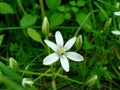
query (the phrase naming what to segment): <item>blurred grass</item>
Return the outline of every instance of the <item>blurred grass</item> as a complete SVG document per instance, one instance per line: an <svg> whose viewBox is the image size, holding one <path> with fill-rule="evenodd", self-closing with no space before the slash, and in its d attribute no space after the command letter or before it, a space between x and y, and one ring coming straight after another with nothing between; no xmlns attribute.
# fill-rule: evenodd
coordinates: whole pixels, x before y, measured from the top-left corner
<svg viewBox="0 0 120 90"><path fill-rule="evenodd" d="M116 0L93 0L82 0L83 2L85 1L85 5L81 6L73 6L70 4L70 0L61 1L63 2L59 5L65 7L65 11L61 12L58 10L53 11L48 8L44 0L45 13L49 20L54 13L61 13L63 14L68 13L72 16L68 20L64 18L64 22L57 26L50 28L50 40L54 40L54 34L58 29L62 34L66 41L67 40L72 37L76 32L76 36L82 34L83 38L83 47L77 52L84 56L85 59L84 62L78 63L73 63L70 61L70 73L61 72L60 76L56 78L57 85L57 89L60 90L104 90L102 89L111 90L119 90L120 88L119 84L120 80L120 43L120 36L116 36L111 34L111 30L117 29L119 26L119 20L115 21L119 18L113 15L114 11L120 11L120 5L118 9L115 6L117 2ZM12 8L16 14L0 14L0 33L5 35L3 41L2 45L0 47L0 55L6 58L13 57L17 60L23 72L15 72L8 68L7 64L8 62L1 59L0 66L0 70L3 74L3 79L4 83L0 84L1 90L3 89L14 90L12 89L19 90L25 90L21 86L21 78L25 77L29 77L34 80L37 78L47 70L49 69L49 66L43 66L42 63L43 58L47 55L47 53L41 44L32 40L27 36L26 29L31 27L37 30L41 36L44 41L44 36L41 31L42 19L40 10L39 1L33 0L27 1L17 0L13 1L9 0L2 1L8 3ZM44 75L39 79L35 83L34 88L42 90L51 90L51 79L48 72L48 75L44 76ZM20 22L25 14L34 14L38 16L37 21L32 25L24 27L20 26ZM83 85L79 82L85 83L88 78L93 75L98 75L98 81L91 86ZM80 12L84 14L86 18L90 21L92 29L92 30L82 26L86 25L90 25L88 22L84 22L85 18L83 19L80 18L79 24L76 20L78 20L77 15L81 15ZM78 12L72 11L72 7L78 8ZM56 62L56 68L58 68L61 66ZM108 21L111 17L111 21L109 24ZM81 0L76 0L72 3L79 1ZM107 22L107 29L105 27ZM59 23L59 21L58 21L54 23ZM72 50L76 50L73 47ZM32 73L26 73L30 71Z"/></svg>

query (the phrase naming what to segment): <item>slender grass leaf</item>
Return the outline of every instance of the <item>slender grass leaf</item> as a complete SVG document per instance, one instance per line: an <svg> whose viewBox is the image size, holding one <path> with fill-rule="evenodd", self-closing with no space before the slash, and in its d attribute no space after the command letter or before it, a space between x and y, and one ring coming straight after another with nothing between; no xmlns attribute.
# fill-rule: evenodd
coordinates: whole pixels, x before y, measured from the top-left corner
<svg viewBox="0 0 120 90"><path fill-rule="evenodd" d="M82 26L85 30L90 32L91 29L92 31L92 22L91 22L89 17L87 17L87 14L83 12L79 12L81 13L76 14L76 20L78 24L82 24Z"/></svg>
<svg viewBox="0 0 120 90"><path fill-rule="evenodd" d="M21 77L11 69L5 65L1 62L0 63L0 68L3 73L8 76L12 79L20 83L21 81Z"/></svg>
<svg viewBox="0 0 120 90"><path fill-rule="evenodd" d="M4 34L3 34L1 35L0 36L0 47L4 38Z"/></svg>

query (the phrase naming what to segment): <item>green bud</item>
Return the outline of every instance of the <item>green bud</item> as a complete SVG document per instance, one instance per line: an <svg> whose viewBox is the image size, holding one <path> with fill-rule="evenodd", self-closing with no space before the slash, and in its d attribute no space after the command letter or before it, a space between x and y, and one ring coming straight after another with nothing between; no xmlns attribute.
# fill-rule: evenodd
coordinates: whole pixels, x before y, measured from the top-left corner
<svg viewBox="0 0 120 90"><path fill-rule="evenodd" d="M81 48L82 44L82 35L79 35L76 40L75 45L76 50L79 50Z"/></svg>
<svg viewBox="0 0 120 90"><path fill-rule="evenodd" d="M110 26L112 22L112 18L110 18L105 22L104 29L104 30L108 30L108 29Z"/></svg>
<svg viewBox="0 0 120 90"><path fill-rule="evenodd" d="M29 78L23 78L22 82L22 86L25 87L27 85L32 87L32 86L34 82Z"/></svg>
<svg viewBox="0 0 120 90"><path fill-rule="evenodd" d="M91 86L96 83L96 82L98 78L98 76L97 75L93 75L89 77L86 82L86 85Z"/></svg>
<svg viewBox="0 0 120 90"><path fill-rule="evenodd" d="M48 35L49 33L49 22L46 16L43 18L42 26L42 30L43 34Z"/></svg>
<svg viewBox="0 0 120 90"><path fill-rule="evenodd" d="M119 9L120 5L120 3L118 2L116 2L115 7L115 8Z"/></svg>
<svg viewBox="0 0 120 90"><path fill-rule="evenodd" d="M14 70L15 71L19 70L20 69L18 64L16 60L15 59L11 57L10 59L9 57L9 64L10 68Z"/></svg>

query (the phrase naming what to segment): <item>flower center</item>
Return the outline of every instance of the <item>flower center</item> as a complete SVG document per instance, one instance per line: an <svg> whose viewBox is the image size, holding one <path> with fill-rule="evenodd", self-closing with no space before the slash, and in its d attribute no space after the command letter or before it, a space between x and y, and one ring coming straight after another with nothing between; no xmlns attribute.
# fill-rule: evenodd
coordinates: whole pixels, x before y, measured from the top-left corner
<svg viewBox="0 0 120 90"><path fill-rule="evenodd" d="M62 55L66 52L65 51L63 48L60 48L58 51L59 54Z"/></svg>

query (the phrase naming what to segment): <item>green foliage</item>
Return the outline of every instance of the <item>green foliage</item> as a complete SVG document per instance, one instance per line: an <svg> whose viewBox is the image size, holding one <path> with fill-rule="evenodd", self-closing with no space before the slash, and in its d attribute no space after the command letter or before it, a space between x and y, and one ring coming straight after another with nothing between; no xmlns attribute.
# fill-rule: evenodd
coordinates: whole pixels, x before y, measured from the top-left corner
<svg viewBox="0 0 120 90"><path fill-rule="evenodd" d="M54 26L61 25L64 21L64 14L60 13L53 13L50 19L50 23L51 27L56 27Z"/></svg>
<svg viewBox="0 0 120 90"><path fill-rule="evenodd" d="M25 14L20 21L20 26L25 27L30 26L36 23L38 16L36 15L29 14Z"/></svg>
<svg viewBox="0 0 120 90"><path fill-rule="evenodd" d="M1 0L0 5L0 90L53 90L52 86L58 90L119 90L120 88L119 84L120 80L120 35L116 36L111 33L113 29L120 31L120 17L114 15L114 11L120 11L120 2L117 0L37 0L39 1L34 0L18 0ZM78 37L75 47L71 48L71 51L75 51L83 56L85 60L82 62L73 63L75 62L70 61L70 72L66 73L60 67L59 61L50 66L43 66L43 60L48 54L52 53L52 50L46 46L43 40L48 39L54 42L55 32L60 30L65 40L65 42L72 37L82 35L83 39L82 46ZM14 57L17 61L21 70L16 71L16 72L8 67L8 57ZM50 21L50 25L49 32L47 32L47 35L42 33L42 23L44 14L48 19ZM31 87L27 87L23 88L21 85L22 78L30 78L34 81L34 85ZM43 1L44 8L40 6L40 1ZM94 78L97 74L97 79ZM54 84L56 80L56 85Z"/></svg>
<svg viewBox="0 0 120 90"><path fill-rule="evenodd" d="M61 4L61 0L46 0L46 4L49 9L53 11L56 10L57 10L57 9L60 5Z"/></svg>
<svg viewBox="0 0 120 90"><path fill-rule="evenodd" d="M14 14L14 12L12 8L9 4L4 2L0 2L0 14Z"/></svg>
<svg viewBox="0 0 120 90"><path fill-rule="evenodd" d="M31 28L28 28L27 31L29 36L34 40L41 43L42 41L41 37L37 31Z"/></svg>
<svg viewBox="0 0 120 90"><path fill-rule="evenodd" d="M12 79L20 83L21 81L21 77L13 71L8 67L1 62L0 63L0 69L4 74L8 76Z"/></svg>
<svg viewBox="0 0 120 90"><path fill-rule="evenodd" d="M78 12L80 13L76 14L76 22L77 20L78 24L82 24L84 26L82 26L86 31L90 32L91 29L92 31L92 25L91 21L89 17L87 17L87 14L83 12Z"/></svg>

